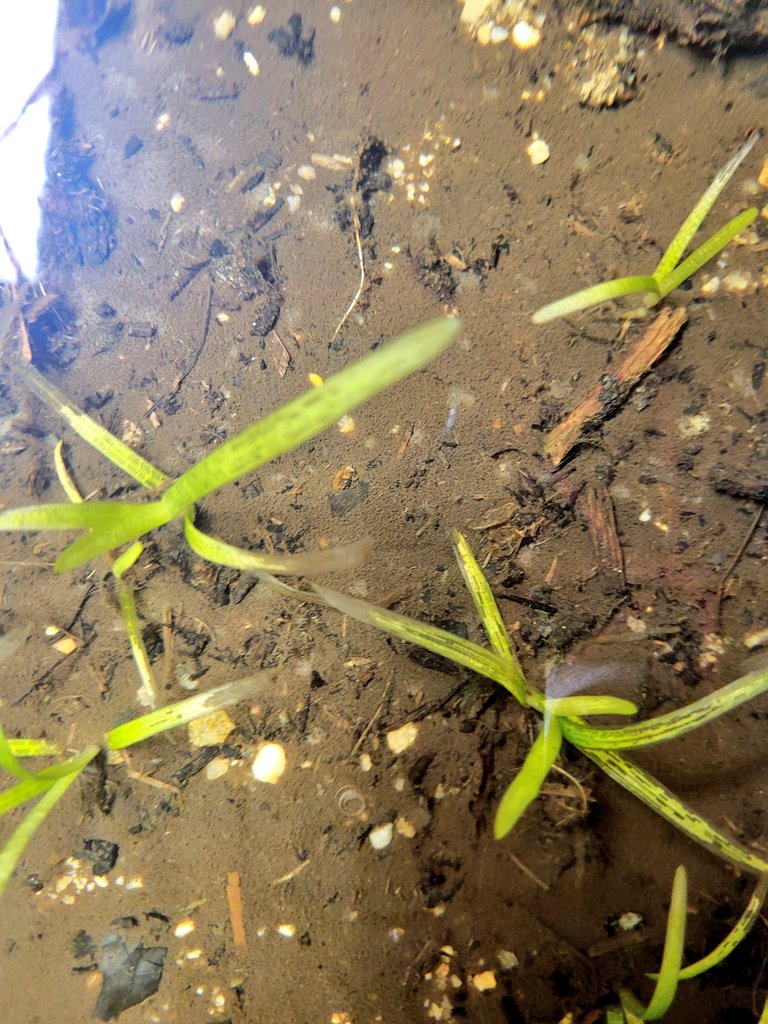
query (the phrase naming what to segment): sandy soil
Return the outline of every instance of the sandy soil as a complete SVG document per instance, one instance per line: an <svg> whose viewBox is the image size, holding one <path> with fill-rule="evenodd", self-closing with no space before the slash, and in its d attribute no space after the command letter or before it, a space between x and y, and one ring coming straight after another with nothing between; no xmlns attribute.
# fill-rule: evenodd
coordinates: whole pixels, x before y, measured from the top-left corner
<svg viewBox="0 0 768 1024"><path fill-rule="evenodd" d="M340 3L338 24L326 0L267 3L264 23L249 26L243 6L231 37L216 39L212 21L221 8L201 0L137 0L131 5L72 4L52 84L58 98L42 282L57 299L29 325L35 361L68 395L171 474L181 472L219 441L384 340L447 311L463 315L463 340L429 369L354 412L353 432L332 431L204 503L208 528L231 542L302 551L372 535L378 546L365 569L328 584L483 640L451 551L451 529L465 531L486 571L530 678L543 687L554 663L567 662L577 682L632 697L646 714L675 707L735 678L749 662L745 637L766 628L766 451L765 226L671 297L688 311L684 331L625 403L556 470L544 454L545 439L644 327L632 323L625 339L616 307L534 328L529 315L536 306L603 278L650 270L695 200L750 130L766 126L768 106L764 59L718 59L659 38L586 30L545 2L539 45L479 44L450 0ZM193 750L183 729L137 747L128 761L98 766L35 836L2 901L0 960L5 1020L73 1024L90 1018L100 990L99 945L108 934L168 951L158 993L120 1016L123 1021L310 1024L463 1020L512 1024L598 1021L619 985L649 992L643 973L657 966L674 866L690 871L688 958L712 948L742 910L752 882L691 844L571 751L513 835L497 844L490 829L497 800L527 753L537 724L500 689L334 614L299 604L190 556L175 525L156 535L135 576L146 641L171 701L191 675L207 687L269 665L279 678L267 699L232 711L237 726L223 748ZM136 678L113 593L100 568L52 576L60 538L44 535L3 538L2 631L26 627L26 642L3 663L3 727L12 735L45 735L77 750L135 708ZM720 826L765 853L764 700L639 760ZM50 445L63 426L6 373L2 381L1 495L7 505L60 500ZM762 924L724 967L682 987L668 1021L756 1021L765 995L766 933ZM73 473L85 492L125 494L120 475L66 434ZM588 489L613 503L624 565L618 572L591 541ZM712 230L749 204L766 148L759 143L712 212ZM289 770L274 787L253 781L251 757L265 738L285 745ZM239 872L247 945L234 944L225 892L229 872ZM118 844L117 865L96 884L84 848L90 838ZM361 221L365 288L342 330L335 332L359 285L352 198ZM46 625L69 629L79 648L66 657L52 650ZM385 736L408 722L418 726L414 744L395 756ZM394 822L392 844L374 851L370 830ZM534 166L526 151L536 136L549 145L549 160ZM629 911L642 916L639 929L623 934L615 922ZM742 290L704 285L740 271ZM215 779L205 763L218 755L230 769Z"/></svg>

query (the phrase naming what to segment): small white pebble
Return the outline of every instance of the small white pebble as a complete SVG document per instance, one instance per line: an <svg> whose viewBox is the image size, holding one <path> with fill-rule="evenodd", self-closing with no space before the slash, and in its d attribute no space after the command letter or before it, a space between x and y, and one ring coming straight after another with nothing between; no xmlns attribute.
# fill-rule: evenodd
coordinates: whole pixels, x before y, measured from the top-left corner
<svg viewBox="0 0 768 1024"><path fill-rule="evenodd" d="M394 927L389 930L388 935L389 939L394 943L398 943L401 940L405 933L404 929L400 927Z"/></svg>
<svg viewBox="0 0 768 1024"><path fill-rule="evenodd" d="M519 965L519 960L513 951L505 950L500 950L497 954L497 960L502 970L511 970L515 968Z"/></svg>
<svg viewBox="0 0 768 1024"><path fill-rule="evenodd" d="M490 44L499 44L505 41L509 38L509 31L505 26L499 25L494 25L490 32Z"/></svg>
<svg viewBox="0 0 768 1024"><path fill-rule="evenodd" d="M268 743L259 750L252 765L252 771L254 778L258 781L272 784L276 783L285 771L287 762L285 751L281 745L276 743Z"/></svg>
<svg viewBox="0 0 768 1024"><path fill-rule="evenodd" d="M219 992L213 997L212 1002L215 1009L220 1011L225 1007L226 1003L226 998L223 993Z"/></svg>
<svg viewBox="0 0 768 1024"><path fill-rule="evenodd" d="M247 23L252 26L260 25L263 22L266 15L266 10L264 6L259 4L254 7L247 16Z"/></svg>
<svg viewBox="0 0 768 1024"><path fill-rule="evenodd" d="M372 767L372 760L369 754L363 753L360 757L360 767L362 772L366 773L371 771Z"/></svg>
<svg viewBox="0 0 768 1024"><path fill-rule="evenodd" d="M714 275L703 282L700 289L702 295L709 297L717 293L719 290L721 283L719 276Z"/></svg>
<svg viewBox="0 0 768 1024"><path fill-rule="evenodd" d="M416 740L418 733L418 725L413 722L409 722L397 729L389 731L386 735L387 746L391 752L397 755L409 748Z"/></svg>
<svg viewBox="0 0 768 1024"><path fill-rule="evenodd" d="M294 937L296 932L296 928L294 924L290 923L286 923L278 925L277 930L278 934L285 938L289 939Z"/></svg>
<svg viewBox="0 0 768 1024"><path fill-rule="evenodd" d="M257 59L251 51L245 51L243 54L243 60L248 70L252 76L257 76L259 73L259 65Z"/></svg>
<svg viewBox="0 0 768 1024"><path fill-rule="evenodd" d="M435 160L435 154L431 153L422 153L419 157L418 163L422 168L426 167Z"/></svg>
<svg viewBox="0 0 768 1024"><path fill-rule="evenodd" d="M550 150L548 144L542 139L534 139L528 146L526 151L531 163L535 166L545 163L550 158Z"/></svg>
<svg viewBox="0 0 768 1024"><path fill-rule="evenodd" d="M163 131L170 123L171 119L169 113L162 113L157 119L155 126L156 131Z"/></svg>
<svg viewBox="0 0 768 1024"><path fill-rule="evenodd" d="M232 12L228 10L224 10L214 19L213 26L214 33L217 39L221 40L225 40L231 36L236 26L236 19Z"/></svg>
<svg viewBox="0 0 768 1024"><path fill-rule="evenodd" d="M230 318L229 313L221 312L216 315L216 319L219 324L224 324L229 322Z"/></svg>
<svg viewBox="0 0 768 1024"><path fill-rule="evenodd" d="M757 288L757 284L749 271L732 271L725 276L722 281L723 290L732 294L751 294L755 292Z"/></svg>
<svg viewBox="0 0 768 1024"><path fill-rule="evenodd" d="M201 958L203 954L203 950L199 948L187 950L185 955L187 960L191 961L196 960Z"/></svg>
<svg viewBox="0 0 768 1024"><path fill-rule="evenodd" d="M398 834L408 839L414 838L416 831L415 826L408 820L402 817L398 817L395 822L395 827Z"/></svg>
<svg viewBox="0 0 768 1024"><path fill-rule="evenodd" d="M294 213L297 211L301 203L301 195L291 194L286 199L286 204L289 210L289 212Z"/></svg>
<svg viewBox="0 0 768 1024"><path fill-rule="evenodd" d="M482 992L491 990L495 988L497 984L495 973L491 970L487 970L474 975L471 979L474 986L478 991Z"/></svg>
<svg viewBox="0 0 768 1024"><path fill-rule="evenodd" d="M485 46L490 43L491 33L494 26L494 22L487 22L480 26L477 32L477 40L479 44Z"/></svg>
<svg viewBox="0 0 768 1024"><path fill-rule="evenodd" d="M369 841L374 850L378 851L386 848L392 841L394 833L394 828L393 823L389 822L372 829L368 836Z"/></svg>
<svg viewBox="0 0 768 1024"><path fill-rule="evenodd" d="M174 936L177 938L182 938L187 936L195 930L195 921L191 918L187 917L178 922L174 928Z"/></svg>
<svg viewBox="0 0 768 1024"><path fill-rule="evenodd" d="M170 198L170 207L174 213L180 213L184 208L186 201L183 195L176 193Z"/></svg>
<svg viewBox="0 0 768 1024"><path fill-rule="evenodd" d="M701 436L709 430L711 425L711 420L708 414L702 413L682 417L678 422L677 426L680 437L689 438Z"/></svg>
<svg viewBox="0 0 768 1024"><path fill-rule="evenodd" d="M316 169L311 165L305 164L298 167L297 172L298 176L304 180L310 181L316 179Z"/></svg>
<svg viewBox="0 0 768 1024"><path fill-rule="evenodd" d="M340 8L336 5L331 7L329 14L330 19L333 24L337 24L341 21L342 13Z"/></svg>
<svg viewBox="0 0 768 1024"><path fill-rule="evenodd" d="M535 47L541 41L541 33L539 29L524 20L515 24L512 31L512 40L515 46L523 50Z"/></svg>
<svg viewBox="0 0 768 1024"><path fill-rule="evenodd" d="M229 771L229 762L227 758L223 757L216 757L206 765L205 774L208 781L213 781L222 777Z"/></svg>
<svg viewBox="0 0 768 1024"><path fill-rule="evenodd" d="M387 172L393 179L397 180L403 177L405 169L405 165L402 159L397 157L389 160L387 167Z"/></svg>

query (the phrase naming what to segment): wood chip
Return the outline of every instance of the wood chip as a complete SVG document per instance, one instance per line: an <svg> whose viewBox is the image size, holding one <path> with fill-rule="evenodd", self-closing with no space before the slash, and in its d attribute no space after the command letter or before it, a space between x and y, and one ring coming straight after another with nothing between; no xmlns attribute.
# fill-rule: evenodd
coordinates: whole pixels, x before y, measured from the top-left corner
<svg viewBox="0 0 768 1024"><path fill-rule="evenodd" d="M227 877L226 894L234 943L235 947L239 949L245 949L247 945L244 923L239 871L229 871Z"/></svg>
<svg viewBox="0 0 768 1024"><path fill-rule="evenodd" d="M583 513L587 523L596 555L603 567L618 573L623 577L624 569L623 553L617 531L614 506L609 491L602 483L594 482L587 486L583 499ZM578 503L582 507L582 500Z"/></svg>
<svg viewBox="0 0 768 1024"><path fill-rule="evenodd" d="M559 465L577 442L587 427L598 424L618 411L635 385L647 371L665 352L687 319L687 314L683 307L674 310L666 306L640 337L622 355L611 372L603 373L590 390L587 396L573 412L550 433L545 444L545 452L555 465Z"/></svg>

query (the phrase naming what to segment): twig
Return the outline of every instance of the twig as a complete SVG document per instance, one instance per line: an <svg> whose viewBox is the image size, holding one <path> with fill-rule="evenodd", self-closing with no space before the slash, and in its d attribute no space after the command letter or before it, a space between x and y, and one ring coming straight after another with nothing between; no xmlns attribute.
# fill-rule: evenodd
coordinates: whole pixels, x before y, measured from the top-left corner
<svg viewBox="0 0 768 1024"><path fill-rule="evenodd" d="M721 619L722 605L728 584L738 563L743 556L759 524L765 508L761 506L757 511L751 523L744 539L737 552L727 567L718 584L716 599L715 620L716 628L719 632Z"/></svg>
<svg viewBox="0 0 768 1024"><path fill-rule="evenodd" d="M687 319L684 307L673 311L670 307L665 307L635 343L629 347L610 372L603 373L591 388L587 396L571 414L551 431L545 443L545 452L557 467L576 443L586 427L601 422L620 408L637 382L667 349Z"/></svg>
<svg viewBox="0 0 768 1024"><path fill-rule="evenodd" d="M235 948L242 949L247 948L247 943L244 925L243 910L239 871L229 871L227 877L226 895Z"/></svg>
<svg viewBox="0 0 768 1024"><path fill-rule="evenodd" d="M510 859L518 868L525 875L541 888L547 892L550 888L548 884L541 879L514 854L509 851L508 855Z"/></svg>
<svg viewBox="0 0 768 1024"><path fill-rule="evenodd" d="M387 682L380 702L369 721L361 733L350 752L350 757L354 756L370 732L375 722L383 710L392 682L391 677Z"/></svg>
<svg viewBox="0 0 768 1024"><path fill-rule="evenodd" d="M335 340L341 330L357 304L363 291L365 280L365 272L360 230L360 221L356 201L356 195L359 187L362 171L362 157L364 149L361 139L360 144L357 163L349 202L352 211L354 232L360 271L360 278L357 290L347 309L333 333L331 341Z"/></svg>

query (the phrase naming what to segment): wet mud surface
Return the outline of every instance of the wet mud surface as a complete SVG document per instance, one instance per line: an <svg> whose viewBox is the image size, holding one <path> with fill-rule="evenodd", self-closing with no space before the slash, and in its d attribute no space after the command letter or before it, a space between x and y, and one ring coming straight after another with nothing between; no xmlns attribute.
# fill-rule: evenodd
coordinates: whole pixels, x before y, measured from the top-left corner
<svg viewBox="0 0 768 1024"><path fill-rule="evenodd" d="M244 7L229 38L216 39L209 3L71 4L54 77L57 128L43 248L46 298L27 314L34 361L67 395L170 474L179 474L226 437L388 338L446 312L463 316L463 339L431 367L352 413L353 419L204 502L205 527L231 543L296 552L371 536L377 547L364 569L323 582L485 642L451 550L451 530L465 531L487 574L531 682L544 688L556 664L569 685L632 698L646 716L677 707L742 675L761 655L747 644L768 627L766 491L766 223L669 299L688 313L680 335L634 390L556 469L544 453L546 439L643 328L607 307L535 328L532 309L582 286L622 274L648 272L712 176L768 113L764 57L719 58L651 36L623 37L618 102L606 108L592 81L600 38L546 6L538 46L481 45L460 21L461 5L346 2L339 5L268 3L262 24L249 25ZM191 555L176 524L154 536L136 572L144 636L167 700L272 666L275 690L231 711L236 727L222 744L195 750L181 728L95 766L32 841L1 903L3 1017L24 1024L89 1020L98 1002L104 939L162 965L158 992L121 1014L121 1021L401 1024L442 1019L521 1024L594 1021L620 985L647 994L643 973L657 968L672 877L679 862L690 871L688 959L700 957L724 935L749 898L751 880L697 848L570 750L516 830L500 844L491 834L495 805L529 750L538 723L495 686L330 611L300 604ZM58 536L3 536L2 631L26 638L3 662L3 725L9 735L45 735L76 751L135 710L137 681L115 596L101 567L53 577ZM765 854L764 699L637 760L727 832ZM0 480L5 505L60 500L50 442L64 435L71 472L85 493L125 497L126 482L3 372ZM682 986L668 1021L756 1021L765 995L766 931L762 923L724 967ZM710 232L746 205L768 202L756 181L766 148L760 142L712 211ZM289 769L274 787L253 781L252 754L265 739L284 744ZM595 502L615 515L621 560L609 557L593 527ZM246 942L233 937L226 891L239 878ZM51 623L77 638L75 652L58 654L45 631ZM386 736L414 722L415 742L396 755ZM549 145L549 160L536 167L526 152L536 135ZM392 823L392 843L377 852L369 834ZM619 917L637 913L638 929L622 932Z"/></svg>

